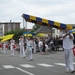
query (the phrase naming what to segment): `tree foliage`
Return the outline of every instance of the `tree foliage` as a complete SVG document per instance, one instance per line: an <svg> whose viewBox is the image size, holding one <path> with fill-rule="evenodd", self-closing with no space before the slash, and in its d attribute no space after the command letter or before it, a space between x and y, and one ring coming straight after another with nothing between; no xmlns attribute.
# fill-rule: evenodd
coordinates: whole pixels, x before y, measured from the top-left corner
<svg viewBox="0 0 75 75"><path fill-rule="evenodd" d="M12 34L14 34L14 37L13 37L16 42L18 42L19 36L23 35L24 31L25 33L25 28L21 29L18 29L12 30L8 32L5 33L5 35ZM35 31L41 27L41 25L36 24L33 26L31 31L34 32Z"/></svg>
<svg viewBox="0 0 75 75"><path fill-rule="evenodd" d="M35 24L32 28L31 32L32 31L33 32L40 28L41 26L42 25Z"/></svg>
<svg viewBox="0 0 75 75"><path fill-rule="evenodd" d="M12 30L10 31L5 33L5 35L12 34L14 34L14 37L13 37L16 42L18 42L19 36L23 35L23 34L25 30L26 29L14 29L16 30Z"/></svg>

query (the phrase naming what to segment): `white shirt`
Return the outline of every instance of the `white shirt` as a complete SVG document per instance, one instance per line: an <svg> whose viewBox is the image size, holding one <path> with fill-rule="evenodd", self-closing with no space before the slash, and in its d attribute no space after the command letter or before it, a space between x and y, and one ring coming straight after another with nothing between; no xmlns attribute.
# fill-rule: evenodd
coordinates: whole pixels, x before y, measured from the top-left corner
<svg viewBox="0 0 75 75"><path fill-rule="evenodd" d="M45 45L46 50L50 49L49 48L47 44L45 44Z"/></svg>
<svg viewBox="0 0 75 75"><path fill-rule="evenodd" d="M39 47L43 46L43 42L41 41L39 41L39 46L38 44Z"/></svg>
<svg viewBox="0 0 75 75"><path fill-rule="evenodd" d="M6 46L7 44L6 40L3 44L3 46Z"/></svg>
<svg viewBox="0 0 75 75"><path fill-rule="evenodd" d="M14 45L15 45L15 40L11 40L10 43L11 41L11 46Z"/></svg>
<svg viewBox="0 0 75 75"><path fill-rule="evenodd" d="M34 42L34 46L36 46L35 40Z"/></svg>
<svg viewBox="0 0 75 75"><path fill-rule="evenodd" d="M19 41L19 45L24 45L24 39L20 38Z"/></svg>
<svg viewBox="0 0 75 75"><path fill-rule="evenodd" d="M69 35L68 35L64 38L63 39L63 48L65 49L69 49L73 48L74 44L73 46L73 39L69 39ZM61 35L64 36L66 34ZM73 34L69 34L72 35L73 37Z"/></svg>
<svg viewBox="0 0 75 75"><path fill-rule="evenodd" d="M33 44L31 40L27 40L26 42L27 46L33 46Z"/></svg>

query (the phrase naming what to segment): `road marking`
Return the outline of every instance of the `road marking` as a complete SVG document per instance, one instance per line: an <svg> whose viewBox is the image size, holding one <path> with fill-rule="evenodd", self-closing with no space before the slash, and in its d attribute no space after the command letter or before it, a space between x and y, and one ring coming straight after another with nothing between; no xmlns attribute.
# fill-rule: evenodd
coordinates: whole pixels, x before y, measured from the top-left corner
<svg viewBox="0 0 75 75"><path fill-rule="evenodd" d="M46 67L55 67L52 65L46 64L44 63L40 63L42 64L38 64L38 65Z"/></svg>
<svg viewBox="0 0 75 75"><path fill-rule="evenodd" d="M65 64L63 63L53 63L56 65L65 66Z"/></svg>
<svg viewBox="0 0 75 75"><path fill-rule="evenodd" d="M16 68L14 66L10 65L3 65L3 67L7 69L12 68Z"/></svg>
<svg viewBox="0 0 75 75"><path fill-rule="evenodd" d="M33 68L36 67L28 64L27 64L21 64L20 66L27 68Z"/></svg>
<svg viewBox="0 0 75 75"><path fill-rule="evenodd" d="M29 75L36 75L32 73L22 69L18 67L15 68Z"/></svg>

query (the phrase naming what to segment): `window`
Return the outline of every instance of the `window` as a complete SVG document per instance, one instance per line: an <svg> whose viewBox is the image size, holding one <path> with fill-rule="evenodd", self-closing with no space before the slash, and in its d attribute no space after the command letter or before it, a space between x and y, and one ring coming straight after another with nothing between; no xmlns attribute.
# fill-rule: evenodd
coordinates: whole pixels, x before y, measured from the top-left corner
<svg viewBox="0 0 75 75"><path fill-rule="evenodd" d="M12 23L8 24L8 32L11 31L11 24Z"/></svg>
<svg viewBox="0 0 75 75"><path fill-rule="evenodd" d="M16 29L16 24L14 22L13 26L13 30Z"/></svg>

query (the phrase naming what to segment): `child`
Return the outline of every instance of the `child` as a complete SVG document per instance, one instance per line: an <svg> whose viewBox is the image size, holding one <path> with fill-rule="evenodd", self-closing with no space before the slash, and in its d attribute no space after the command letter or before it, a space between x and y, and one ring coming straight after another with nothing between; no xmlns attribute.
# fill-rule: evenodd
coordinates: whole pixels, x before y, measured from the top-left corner
<svg viewBox="0 0 75 75"><path fill-rule="evenodd" d="M46 43L45 41L45 47L46 55L50 54L48 52L49 48L47 44Z"/></svg>

